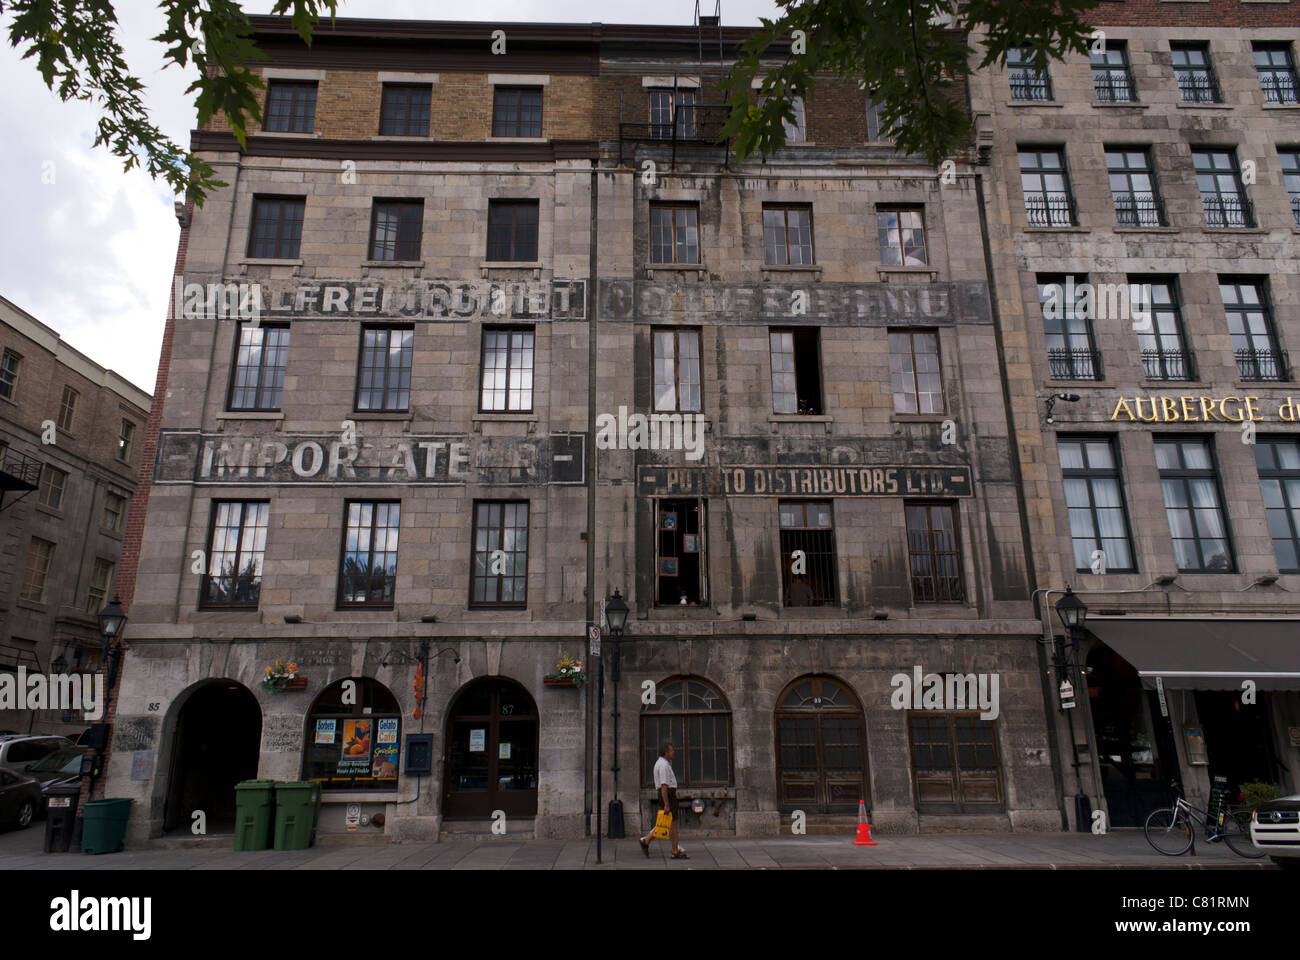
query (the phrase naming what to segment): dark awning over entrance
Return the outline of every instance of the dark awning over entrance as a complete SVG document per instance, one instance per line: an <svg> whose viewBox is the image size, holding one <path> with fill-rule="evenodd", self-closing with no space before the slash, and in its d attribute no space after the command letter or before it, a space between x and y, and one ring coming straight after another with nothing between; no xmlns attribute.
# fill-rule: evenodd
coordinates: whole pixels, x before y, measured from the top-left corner
<svg viewBox="0 0 1300 960"><path fill-rule="evenodd" d="M1144 687L1154 690L1156 677L1161 677L1167 689L1217 690L1240 689L1243 680L1253 680L1259 690L1300 690L1300 620L1133 620L1092 620L1088 621L1088 630L1128 661L1138 672Z"/></svg>

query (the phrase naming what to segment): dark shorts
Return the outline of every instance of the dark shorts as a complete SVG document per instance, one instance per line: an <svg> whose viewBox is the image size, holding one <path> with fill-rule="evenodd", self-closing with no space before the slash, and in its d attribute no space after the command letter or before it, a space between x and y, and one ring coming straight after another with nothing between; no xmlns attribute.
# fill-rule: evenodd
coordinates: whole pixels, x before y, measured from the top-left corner
<svg viewBox="0 0 1300 960"><path fill-rule="evenodd" d="M677 803L677 797L676 788L669 787L667 788L668 798L668 805L666 808L671 814L675 811ZM662 789L659 800L662 805Z"/></svg>

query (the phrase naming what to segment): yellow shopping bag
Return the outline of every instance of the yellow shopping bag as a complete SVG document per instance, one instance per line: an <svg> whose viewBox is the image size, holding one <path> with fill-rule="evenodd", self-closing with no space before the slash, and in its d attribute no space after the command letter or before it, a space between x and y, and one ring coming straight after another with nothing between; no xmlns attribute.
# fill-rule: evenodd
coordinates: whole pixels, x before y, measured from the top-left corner
<svg viewBox="0 0 1300 960"><path fill-rule="evenodd" d="M671 814L665 810L658 811L653 836L657 838L666 839L670 838L670 828L672 820Z"/></svg>

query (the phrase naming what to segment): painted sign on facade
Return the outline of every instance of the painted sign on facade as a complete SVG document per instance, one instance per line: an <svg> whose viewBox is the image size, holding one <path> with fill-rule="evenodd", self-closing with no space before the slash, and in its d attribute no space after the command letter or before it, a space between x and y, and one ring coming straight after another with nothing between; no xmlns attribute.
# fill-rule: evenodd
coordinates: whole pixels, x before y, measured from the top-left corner
<svg viewBox="0 0 1300 960"><path fill-rule="evenodd" d="M720 467L680 468L640 467L637 479L637 494L642 497L686 495L763 496L877 497L919 496L968 497L972 495L971 468L963 466L926 467L908 466L877 466L725 465Z"/></svg>

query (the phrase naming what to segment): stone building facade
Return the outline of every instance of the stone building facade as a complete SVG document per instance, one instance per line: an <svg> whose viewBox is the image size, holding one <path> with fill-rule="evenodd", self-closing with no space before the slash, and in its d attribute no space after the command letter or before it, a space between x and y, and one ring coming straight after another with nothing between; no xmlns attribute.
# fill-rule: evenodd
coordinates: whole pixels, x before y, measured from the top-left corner
<svg viewBox="0 0 1300 960"><path fill-rule="evenodd" d="M1077 662L1092 668L1086 679L1071 671L1081 709L1059 711L1053 735L1062 752L1063 796L1086 796L1085 806L1067 805L1071 820L1102 808L1113 825L1135 825L1168 797L1171 779L1194 801L1210 797L1216 782L1232 796L1256 779L1296 793L1300 735L1296 528L1286 509L1295 445L1293 351L1300 300L1300 196L1295 59L1300 30L1290 4L1108 2L1097 9L1094 50L1039 71L1023 57L972 78L970 100L980 126L991 134L990 233L1006 367L1013 383L1034 387L1012 401L1041 613L1046 623L1068 584L1090 610ZM1053 621L1044 636L1064 631Z"/></svg>
<svg viewBox="0 0 1300 960"><path fill-rule="evenodd" d="M63 342L57 333L7 300L0 298L0 539L0 670L12 681L25 674L95 671L103 649L96 616L113 594L131 501L141 460L140 448L151 397ZM78 736L94 718L79 709L28 707L26 698L21 710L8 703L0 714L0 731Z"/></svg>
<svg viewBox="0 0 1300 960"><path fill-rule="evenodd" d="M136 840L187 827L201 808L211 828L229 818L237 779L318 779L326 789L320 829L399 840L487 830L500 813L511 835L575 838L595 828L596 794L621 801L628 836L648 824L657 743L674 740L685 834L778 835L801 810L811 830L850 830L861 800L879 830L1061 828L1061 796L1048 745L1046 687L1008 397L1024 394L1005 379L984 243L982 175L965 156L947 174L895 152L863 92L828 79L808 93L784 151L738 168L710 143L721 121L720 67L749 30L595 25L506 25L503 54L479 25L337 21L305 49L284 22L256 17L270 104L243 149L216 123L192 141L229 184L188 215L150 444L155 448L105 790L133 798ZM559 662L576 657L594 681L588 634L616 589L632 608L617 654L605 630L604 740L597 763L595 682L574 686ZM277 661L299 668L291 682L267 678Z"/></svg>

